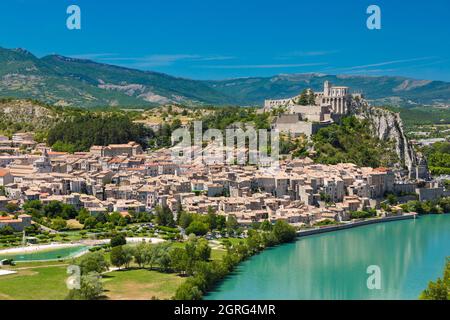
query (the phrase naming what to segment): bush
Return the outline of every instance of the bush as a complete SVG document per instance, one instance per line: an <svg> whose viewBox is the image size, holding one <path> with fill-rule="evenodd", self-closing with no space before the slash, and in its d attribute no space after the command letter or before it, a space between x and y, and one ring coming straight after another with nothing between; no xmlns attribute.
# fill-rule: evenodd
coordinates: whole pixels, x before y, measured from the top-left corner
<svg viewBox="0 0 450 320"><path fill-rule="evenodd" d="M79 264L82 274L88 274L91 272L95 272L100 274L108 270L109 266L109 265L105 258L103 254L99 252L95 252L93 253L89 253L83 256L80 261Z"/></svg>
<svg viewBox="0 0 450 320"><path fill-rule="evenodd" d="M126 239L124 234L122 233L121 233L114 235L111 239L110 246L111 244L111 247L121 246L126 244Z"/></svg>
<svg viewBox="0 0 450 320"><path fill-rule="evenodd" d="M275 237L278 241L280 243L288 242L293 241L296 237L296 231L294 227L290 225L285 221L281 220L278 220L273 227L272 231Z"/></svg>
<svg viewBox="0 0 450 320"><path fill-rule="evenodd" d="M208 225L202 222L198 221L193 221L186 230L186 234L195 234L196 236L200 236L205 235L208 231Z"/></svg>
<svg viewBox="0 0 450 320"><path fill-rule="evenodd" d="M14 230L11 226L7 225L1 228L0 229L0 235L5 235L3 236L12 235L14 234Z"/></svg>

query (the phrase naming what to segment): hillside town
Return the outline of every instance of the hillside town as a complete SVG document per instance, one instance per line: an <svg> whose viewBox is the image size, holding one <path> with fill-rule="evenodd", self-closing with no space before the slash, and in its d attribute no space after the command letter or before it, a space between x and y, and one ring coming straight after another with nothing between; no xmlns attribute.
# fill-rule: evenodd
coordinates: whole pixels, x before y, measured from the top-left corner
<svg viewBox="0 0 450 320"><path fill-rule="evenodd" d="M288 158L280 162L278 170L272 172L264 171L256 166L242 165L191 163L180 163L173 160L170 148L146 152L136 142L91 147L89 152L76 152L72 154L53 151L44 144L35 142L33 133L16 133L11 138L0 136L0 185L4 193L0 197L0 211L5 211L9 202L19 206L30 200L40 200L44 205L54 201L72 205L78 209L84 208L93 216L115 212L125 216L132 212L151 212L158 206L170 208L175 214L181 210L198 213L207 213L210 209L224 216L234 216L241 225L249 225L254 222L284 220L296 226L311 226L325 220L340 222L350 220L351 213L356 211L377 210L382 214L403 214L400 206L388 213L381 210L387 195L395 195L402 202L416 199L423 201L450 195L449 191L437 183L426 179L404 179L399 177L394 169L361 167L348 163L328 165L314 163L310 158L296 159ZM285 106L289 110L279 115L275 123L275 129L288 131L292 133L313 133L314 129L310 127L305 130L305 126L325 125L348 113L353 99L362 99L361 95L350 95L348 87L333 87L326 81L323 93L314 94L314 104L303 106L296 103L299 97L288 99L266 101L265 110ZM28 215L7 216L0 217L0 226L9 225L19 232L32 222Z"/></svg>

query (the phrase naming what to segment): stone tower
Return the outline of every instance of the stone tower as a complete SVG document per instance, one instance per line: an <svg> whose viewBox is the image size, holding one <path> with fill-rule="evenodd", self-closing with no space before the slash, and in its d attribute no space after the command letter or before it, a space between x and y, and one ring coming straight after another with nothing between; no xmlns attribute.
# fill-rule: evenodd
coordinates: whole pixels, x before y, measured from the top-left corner
<svg viewBox="0 0 450 320"><path fill-rule="evenodd" d="M329 81L325 81L324 84L324 96L329 96L330 94L330 86Z"/></svg>

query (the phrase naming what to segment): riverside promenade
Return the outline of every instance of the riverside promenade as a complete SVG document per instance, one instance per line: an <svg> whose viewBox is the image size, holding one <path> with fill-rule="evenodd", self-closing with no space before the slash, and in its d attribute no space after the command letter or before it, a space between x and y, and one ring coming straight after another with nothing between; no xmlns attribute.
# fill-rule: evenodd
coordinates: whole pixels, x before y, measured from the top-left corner
<svg viewBox="0 0 450 320"><path fill-rule="evenodd" d="M378 218L360 220L349 222L347 222L337 225L320 227L297 231L297 237L303 237L311 235L324 233L352 228L367 225L379 223L395 221L401 220L412 219L416 218L419 215L416 213L409 213L401 215L395 216L390 216Z"/></svg>

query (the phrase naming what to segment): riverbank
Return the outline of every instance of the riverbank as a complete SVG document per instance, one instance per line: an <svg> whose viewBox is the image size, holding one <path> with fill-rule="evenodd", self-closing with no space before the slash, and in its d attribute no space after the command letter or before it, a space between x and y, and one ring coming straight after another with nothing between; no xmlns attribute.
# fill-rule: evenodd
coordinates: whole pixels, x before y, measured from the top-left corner
<svg viewBox="0 0 450 320"><path fill-rule="evenodd" d="M388 222L403 220L412 219L416 218L419 215L416 213L408 213L403 215L383 217L379 218L367 219L356 221L346 222L338 225L328 226L311 229L297 231L297 237L303 237L318 234L336 231L348 229L357 227L362 226L373 224Z"/></svg>

